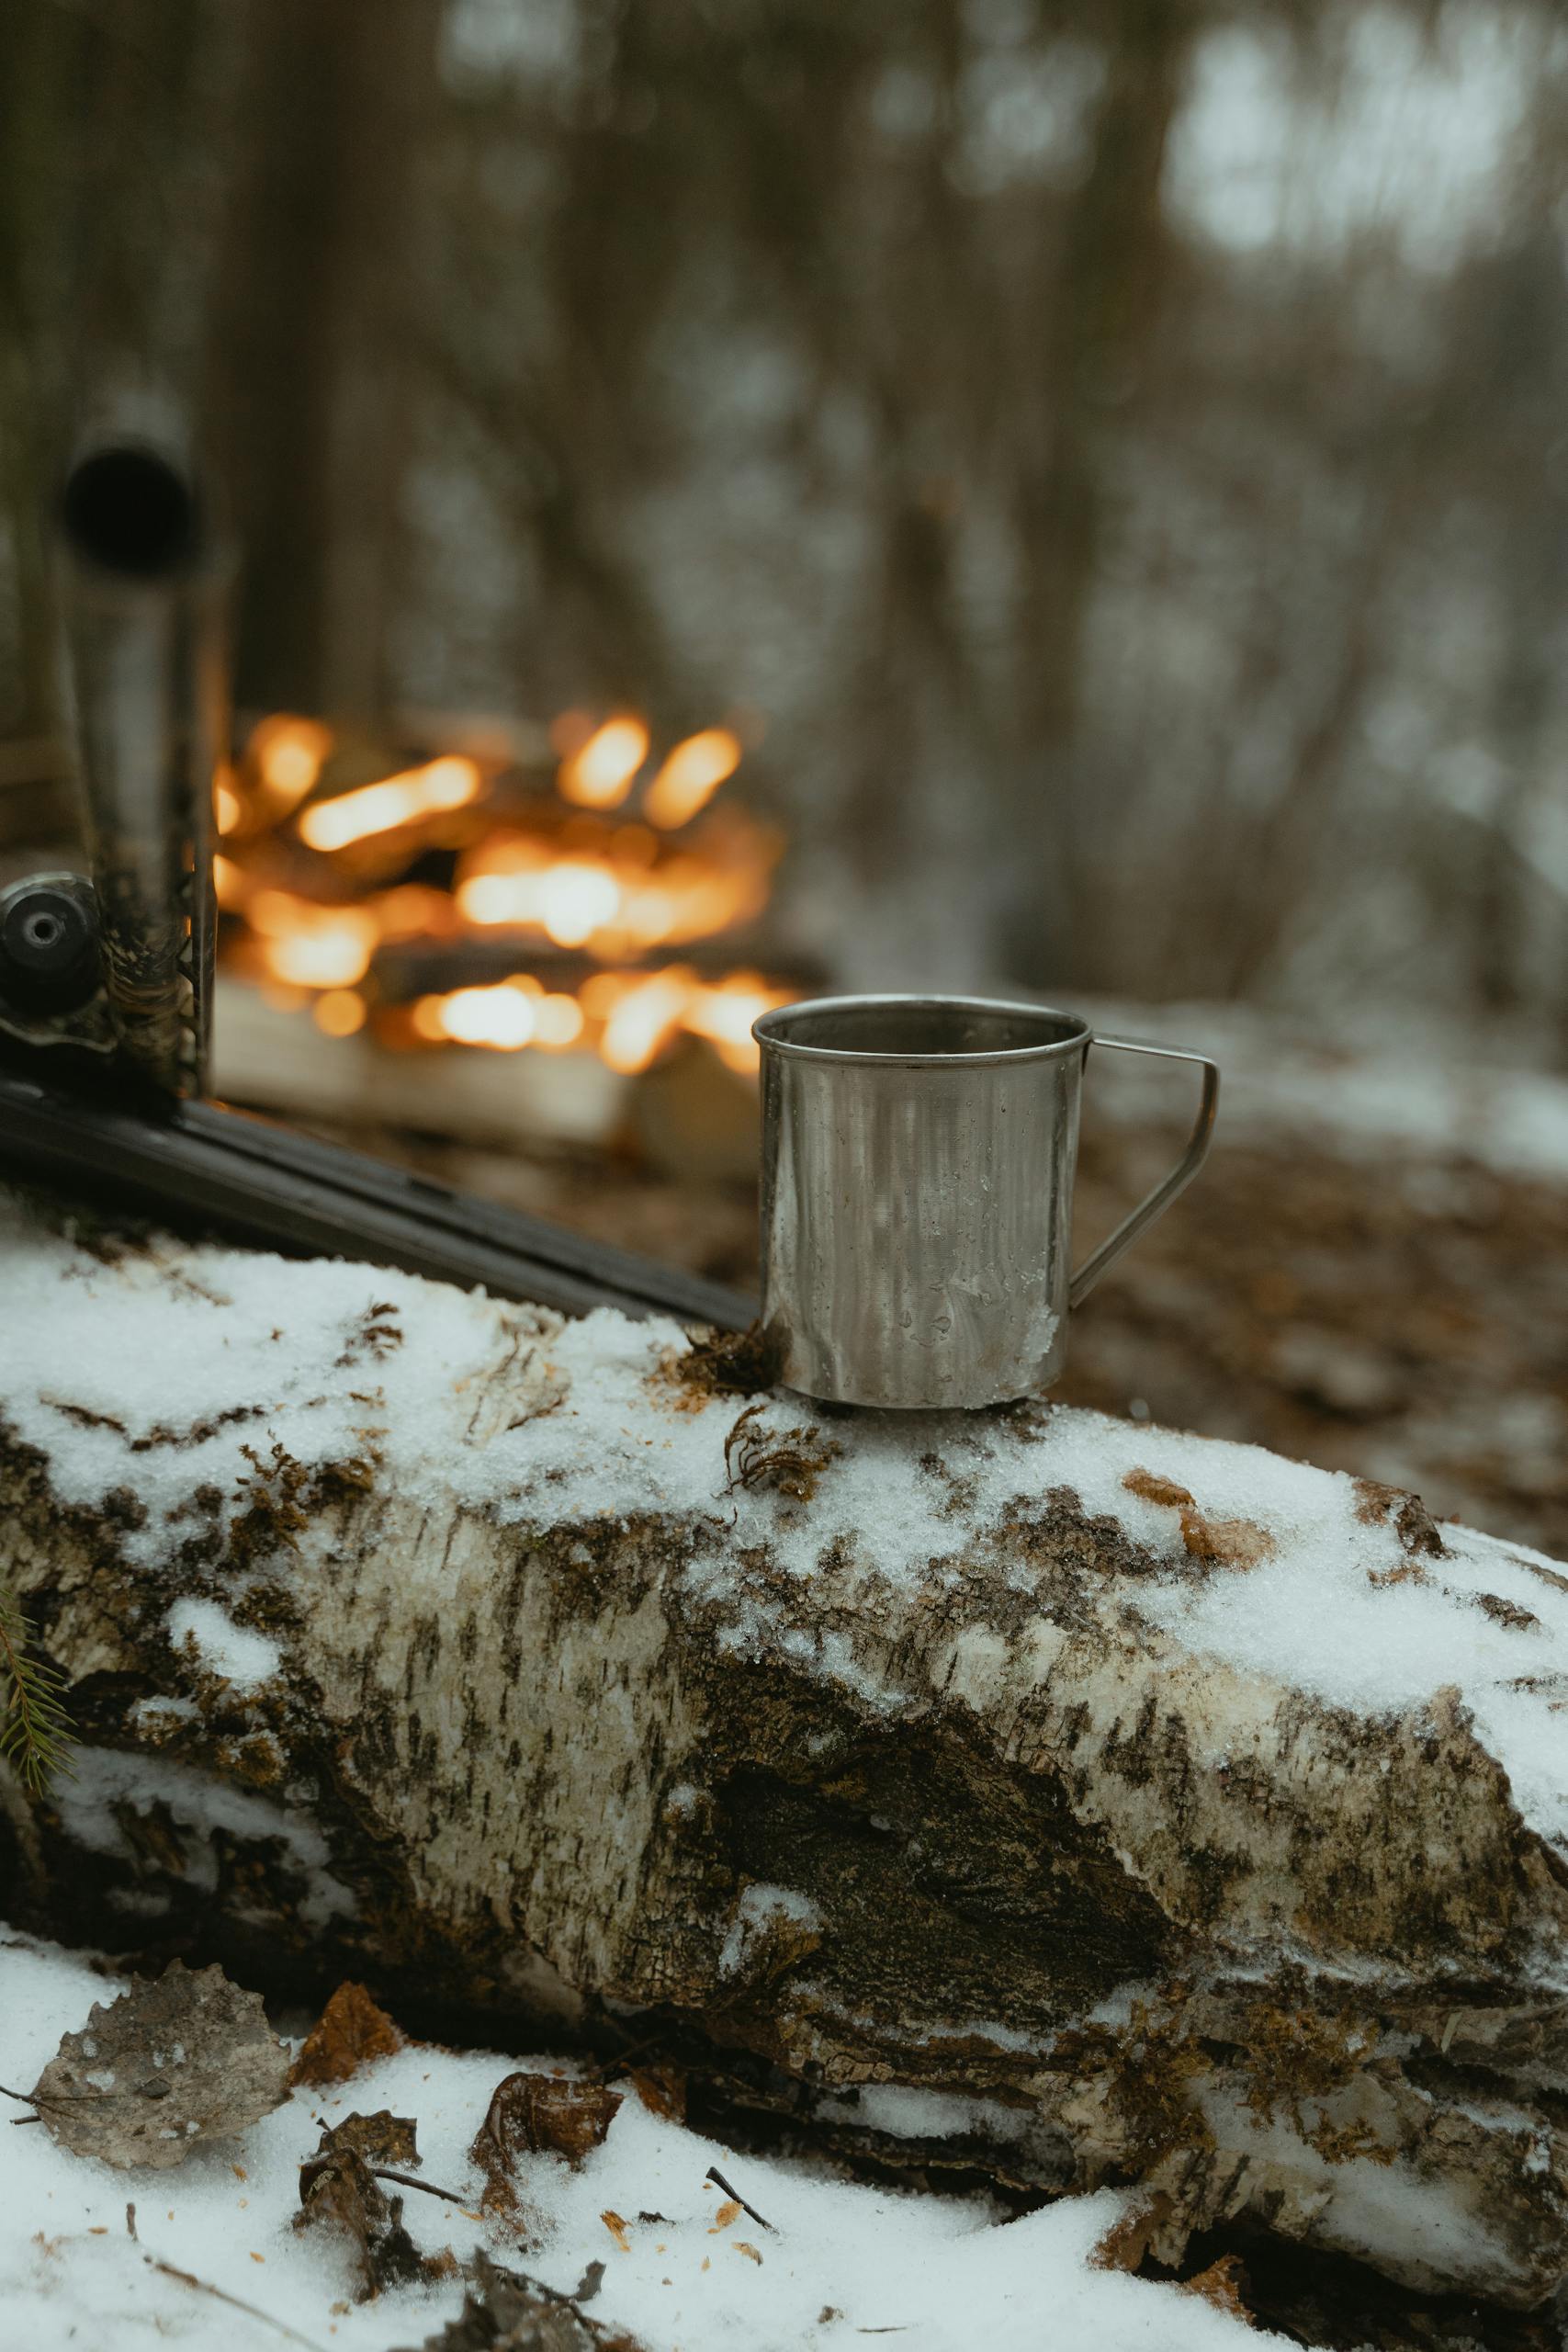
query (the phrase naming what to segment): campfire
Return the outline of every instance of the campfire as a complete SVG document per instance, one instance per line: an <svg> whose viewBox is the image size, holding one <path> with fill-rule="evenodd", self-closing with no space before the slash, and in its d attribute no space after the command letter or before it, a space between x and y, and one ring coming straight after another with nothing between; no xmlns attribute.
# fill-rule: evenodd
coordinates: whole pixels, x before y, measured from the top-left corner
<svg viewBox="0 0 1568 2352"><path fill-rule="evenodd" d="M765 909L783 838L725 794L745 749L738 732L716 725L659 752L639 717L565 714L530 759L497 743L437 752L403 765L310 718L278 713L258 722L216 787L221 967L279 1006L306 1012L330 1038L367 1031L379 1045L417 1055L456 1044L503 1053L591 1054L617 1074L640 1073L685 1038L703 1039L732 1071L756 1070L751 1022L797 992L742 956L747 932Z"/></svg>

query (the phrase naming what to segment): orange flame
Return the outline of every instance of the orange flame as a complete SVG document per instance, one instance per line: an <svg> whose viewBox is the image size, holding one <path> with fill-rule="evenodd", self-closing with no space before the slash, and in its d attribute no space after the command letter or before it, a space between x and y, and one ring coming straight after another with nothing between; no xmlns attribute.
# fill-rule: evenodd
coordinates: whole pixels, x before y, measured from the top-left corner
<svg viewBox="0 0 1568 2352"><path fill-rule="evenodd" d="M541 933L558 946L584 946L610 958L639 955L650 947L710 937L753 917L764 905L776 847L774 838L751 825L731 822L711 840L649 860L642 843L655 841L643 828L624 828L607 834L599 854L561 854L539 834L495 832L461 861L456 896L462 920L482 929L503 926Z"/></svg>
<svg viewBox="0 0 1568 2352"><path fill-rule="evenodd" d="M213 789L213 814L216 831L220 836L236 831L242 824L245 809L232 768L225 762L220 763L215 775Z"/></svg>
<svg viewBox="0 0 1568 2352"><path fill-rule="evenodd" d="M663 830L673 830L689 822L707 803L716 790L736 771L742 755L741 742L728 729L710 729L684 740L670 752L648 789L642 806L649 821Z"/></svg>
<svg viewBox="0 0 1568 2352"><path fill-rule="evenodd" d="M605 722L562 762L556 779L560 796L578 805L597 808L615 808L624 801L649 750L649 730L639 718L622 717Z"/></svg>
<svg viewBox="0 0 1568 2352"><path fill-rule="evenodd" d="M374 911L361 905L322 906L279 889L261 888L249 897L246 911L253 930L259 935L263 966L274 978L299 987L318 989L347 989L365 976L380 932Z"/></svg>
<svg viewBox="0 0 1568 2352"><path fill-rule="evenodd" d="M310 847L324 852L335 851L372 835L399 829L433 814L446 813L472 802L482 790L483 777L476 762L459 755L446 755L421 766L318 803L304 811L298 823L300 836Z"/></svg>
<svg viewBox="0 0 1568 2352"><path fill-rule="evenodd" d="M289 714L276 714L257 723L246 744L246 762L258 779L266 821L278 822L293 810L315 785L333 743L333 729L320 721Z"/></svg>
<svg viewBox="0 0 1568 2352"><path fill-rule="evenodd" d="M610 1068L627 1076L643 1070L682 1032L708 1038L728 1066L743 1074L755 1071L759 1057L750 1028L761 1012L788 1000L789 992L771 988L755 973L737 973L717 983L704 983L688 966L675 965L649 975L597 973L585 981L577 997L543 991L536 978L521 974L502 982L422 997L412 1010L414 1033L432 1042L448 1040L507 1052L530 1047L561 1051L597 1032L596 1049Z"/></svg>

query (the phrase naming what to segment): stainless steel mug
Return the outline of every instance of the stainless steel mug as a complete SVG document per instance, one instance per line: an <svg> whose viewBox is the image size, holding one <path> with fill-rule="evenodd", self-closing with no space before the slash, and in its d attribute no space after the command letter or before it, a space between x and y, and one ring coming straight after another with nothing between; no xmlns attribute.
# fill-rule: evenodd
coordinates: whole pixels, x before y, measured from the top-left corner
<svg viewBox="0 0 1568 2352"><path fill-rule="evenodd" d="M897 1408L980 1408L1047 1389L1065 1364L1067 1311L1195 1175L1209 1148L1218 1093L1218 1068L1199 1053L1100 1035L1075 1013L1030 1004L957 997L863 996L808 1001L769 1012L753 1025L763 1068L762 1324L784 1384L822 1400ZM1181 1159L1074 1274L1067 1269L1082 1075L1091 1046L1196 1063L1202 1071L1202 1104Z"/></svg>

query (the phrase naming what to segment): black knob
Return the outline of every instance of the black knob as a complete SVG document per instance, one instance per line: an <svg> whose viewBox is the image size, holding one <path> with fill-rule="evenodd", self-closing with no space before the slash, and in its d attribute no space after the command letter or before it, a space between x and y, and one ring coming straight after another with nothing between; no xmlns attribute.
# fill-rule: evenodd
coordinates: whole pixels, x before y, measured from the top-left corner
<svg viewBox="0 0 1568 2352"><path fill-rule="evenodd" d="M90 999L99 984L98 933L93 896L86 884L74 876L33 876L0 895L0 996L22 1012L43 1013L72 1011Z"/></svg>

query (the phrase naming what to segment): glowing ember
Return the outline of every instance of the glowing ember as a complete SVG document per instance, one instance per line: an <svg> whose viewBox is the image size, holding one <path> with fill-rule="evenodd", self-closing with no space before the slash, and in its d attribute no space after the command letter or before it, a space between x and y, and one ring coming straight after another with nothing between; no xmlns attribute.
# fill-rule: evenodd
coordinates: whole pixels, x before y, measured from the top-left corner
<svg viewBox="0 0 1568 2352"><path fill-rule="evenodd" d="M497 831L460 863L456 904L465 921L481 928L502 926L542 933L558 946L588 946L607 958L622 958L658 946L710 937L756 915L764 905L777 843L745 820L728 823L697 848L660 853L653 836L638 827L608 831L601 855L566 855L538 835ZM656 863L650 865L640 843L651 842Z"/></svg>
<svg viewBox="0 0 1568 2352"><path fill-rule="evenodd" d="M564 760L556 779L561 797L578 805L596 808L615 808L623 802L649 752L649 731L638 718L625 717L609 720L590 735L585 742Z"/></svg>
<svg viewBox="0 0 1568 2352"><path fill-rule="evenodd" d="M507 983L487 988L468 988L457 990L441 1001L441 1034L463 1043L514 1050L529 1044L535 1035L536 1014L532 995L520 985Z"/></svg>
<svg viewBox="0 0 1568 2352"><path fill-rule="evenodd" d="M333 744L332 729L320 721L288 714L276 714L259 722L246 744L246 762L257 783L265 821L276 823L292 811L313 787Z"/></svg>
<svg viewBox="0 0 1568 2352"><path fill-rule="evenodd" d="M642 806L650 823L665 830L674 830L690 821L707 803L716 790L734 773L741 758L741 744L730 731L723 728L705 730L683 741L671 751L648 789Z"/></svg>
<svg viewBox="0 0 1568 2352"><path fill-rule="evenodd" d="M236 911L243 909L251 894L251 886L248 876L235 861L218 854L213 859L214 888L219 906L225 910Z"/></svg>
<svg viewBox="0 0 1568 2352"><path fill-rule="evenodd" d="M676 965L649 975L599 973L586 980L577 997L544 992L533 976L520 975L488 987L471 987L420 999L412 1012L415 1034L432 1042L449 1040L508 1052L532 1046L560 1050L596 1032L597 1051L610 1068L628 1075L644 1069L679 1031L708 1037L729 1067L745 1075L756 1071L759 1056L750 1027L763 1012L789 1000L790 991L770 988L756 973L737 973L717 983L705 983L690 967Z"/></svg>
<svg viewBox="0 0 1568 2352"><path fill-rule="evenodd" d="M216 830L220 836L239 830L243 815L243 804L235 785L232 770L225 763L220 769L215 779L213 792L213 808Z"/></svg>
<svg viewBox="0 0 1568 2352"><path fill-rule="evenodd" d="M365 1025L367 1011L365 1000L354 989L333 989L318 997L312 1006L312 1018L325 1035L341 1037L355 1034Z"/></svg>
<svg viewBox="0 0 1568 2352"><path fill-rule="evenodd" d="M318 803L305 810L299 820L299 832L310 847L325 852L336 851L367 837L397 830L430 815L454 810L476 799L484 786L481 772L474 761L449 754L409 771Z"/></svg>
<svg viewBox="0 0 1568 2352"><path fill-rule="evenodd" d="M379 934L375 914L365 906L321 906L278 889L262 888L251 894L245 910L253 930L258 935L263 966L272 978L295 986L315 989L347 989L366 974Z"/></svg>
<svg viewBox="0 0 1568 2352"><path fill-rule="evenodd" d="M610 1068L629 1075L649 1066L660 1047L675 1034L689 997L693 977L677 967L633 984L615 1005L605 1023L600 1052Z"/></svg>

